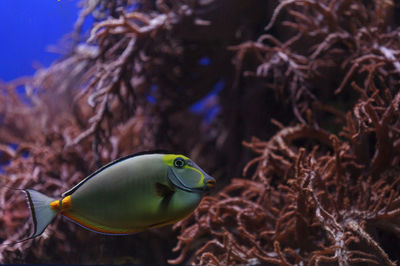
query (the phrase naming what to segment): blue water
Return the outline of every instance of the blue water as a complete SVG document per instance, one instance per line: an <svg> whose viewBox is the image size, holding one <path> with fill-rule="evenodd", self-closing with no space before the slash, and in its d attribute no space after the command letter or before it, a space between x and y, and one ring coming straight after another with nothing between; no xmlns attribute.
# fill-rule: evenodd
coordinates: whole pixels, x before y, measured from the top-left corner
<svg viewBox="0 0 400 266"><path fill-rule="evenodd" d="M58 49L61 48L59 42L65 35L73 31L73 27L78 15L79 10L77 6L78 0L0 0L0 80L5 81L10 81L23 76L35 74L34 64L44 66L49 66L52 62L60 57L60 54L48 51L48 46L54 46ZM16 91L23 96L24 92L24 87L19 87ZM17 148L18 144L10 144L13 149ZM4 172L0 164L0 173ZM22 157L29 156L25 152Z"/></svg>
<svg viewBox="0 0 400 266"><path fill-rule="evenodd" d="M77 0L0 0L0 34L1 38L0 45L0 80L7 81L26 75L32 75L34 72L33 64L37 63L43 66L48 66L61 55L47 51L49 45L59 47L59 41L64 35L73 31L73 26L78 14Z"/></svg>
<svg viewBox="0 0 400 266"><path fill-rule="evenodd" d="M63 46L61 43L62 38L73 31L74 24L78 16L79 12L78 4L80 0L0 0L0 81L10 81L23 76L30 76L35 73L35 69L34 65L38 66L47 67L62 55L58 53L48 51L50 46L58 50L63 51ZM205 122L210 123L219 112L219 106L208 109L204 106L210 98L217 96L224 86L224 82L221 79L214 87L211 92L202 99L189 108L192 112L200 114L204 117ZM156 100L153 95L158 87L154 85L151 89L147 99L151 104L156 104ZM198 64L205 67L212 63L209 57L204 56L200 59ZM23 86L16 89L23 99L24 95L25 91ZM22 99L28 104L30 100ZM138 8L134 4L131 9ZM2 168L0 164L0 173L2 172ZM89 18L89 24L93 21ZM29 156L24 153L24 157Z"/></svg>

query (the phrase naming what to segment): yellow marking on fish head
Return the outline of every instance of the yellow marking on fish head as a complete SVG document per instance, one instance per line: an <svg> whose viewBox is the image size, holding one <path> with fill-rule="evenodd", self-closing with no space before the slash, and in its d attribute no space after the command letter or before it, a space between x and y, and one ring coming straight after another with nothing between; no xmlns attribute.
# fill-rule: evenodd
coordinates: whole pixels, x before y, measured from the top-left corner
<svg viewBox="0 0 400 266"><path fill-rule="evenodd" d="M179 157L185 160L185 161L190 160L189 158L183 155L169 154L165 154L162 159L165 164L169 166L174 167L174 163L175 159L179 158Z"/></svg>
<svg viewBox="0 0 400 266"><path fill-rule="evenodd" d="M171 171L178 181L173 184L177 185L179 183L178 187L184 190L189 191L196 189L203 189L207 188L212 187L215 182L213 178L209 176L198 166L190 159L183 155L167 154L163 156L163 162L169 167ZM169 179L174 181L174 178Z"/></svg>

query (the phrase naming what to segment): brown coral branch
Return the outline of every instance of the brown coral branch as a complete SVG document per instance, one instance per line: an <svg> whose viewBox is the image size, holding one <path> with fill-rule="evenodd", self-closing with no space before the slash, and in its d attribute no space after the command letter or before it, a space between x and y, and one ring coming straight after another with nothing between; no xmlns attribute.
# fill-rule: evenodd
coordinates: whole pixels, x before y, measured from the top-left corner
<svg viewBox="0 0 400 266"><path fill-rule="evenodd" d="M348 227L362 240L371 248L374 250L375 254L378 254L380 258L384 261L386 265L392 265L392 266L396 265L395 263L390 260L388 256L380 246L355 222L351 220L348 224Z"/></svg>

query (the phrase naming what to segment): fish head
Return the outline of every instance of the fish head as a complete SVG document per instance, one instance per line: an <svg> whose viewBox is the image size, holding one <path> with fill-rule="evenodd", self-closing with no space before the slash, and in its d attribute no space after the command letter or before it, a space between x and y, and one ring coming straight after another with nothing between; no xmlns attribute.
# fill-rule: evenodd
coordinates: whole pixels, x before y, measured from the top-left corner
<svg viewBox="0 0 400 266"><path fill-rule="evenodd" d="M201 193L206 191L213 187L216 181L189 158L183 155L168 154L163 157L164 163L168 166L167 174L168 178L173 185L177 188L189 192L194 192Z"/></svg>

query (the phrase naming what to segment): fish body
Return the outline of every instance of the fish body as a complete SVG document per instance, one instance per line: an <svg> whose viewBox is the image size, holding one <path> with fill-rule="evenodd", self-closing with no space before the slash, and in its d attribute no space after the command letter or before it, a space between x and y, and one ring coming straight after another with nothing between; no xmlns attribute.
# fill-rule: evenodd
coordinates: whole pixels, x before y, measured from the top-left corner
<svg viewBox="0 0 400 266"><path fill-rule="evenodd" d="M151 228L158 227L176 222L188 216L198 206L205 191L214 185L216 181L186 156L173 154L151 153L133 155L119 159L101 168L83 180L74 187L63 194L60 199L53 199L31 189L25 190L31 210L34 226L34 231L30 239L39 236L58 213L86 228L99 233L108 234L131 234Z"/></svg>

